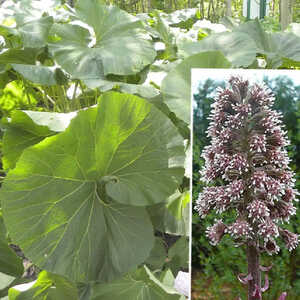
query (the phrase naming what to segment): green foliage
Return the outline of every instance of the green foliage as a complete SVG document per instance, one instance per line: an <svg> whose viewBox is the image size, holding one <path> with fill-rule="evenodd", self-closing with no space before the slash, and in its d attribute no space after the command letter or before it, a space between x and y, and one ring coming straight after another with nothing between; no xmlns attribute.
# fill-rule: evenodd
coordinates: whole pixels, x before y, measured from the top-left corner
<svg viewBox="0 0 300 300"><path fill-rule="evenodd" d="M20 109L36 109L38 102L36 99L34 94L27 88L24 85L21 81L14 81L7 84L3 90L0 90L0 116L8 116L13 110Z"/></svg>
<svg viewBox="0 0 300 300"><path fill-rule="evenodd" d="M191 105L190 107L191 97L190 87L191 85L191 68L228 68L231 66L224 56L219 52L205 52L190 56L182 62L169 72L162 83L162 87L161 88L165 98L165 102L168 106L173 112L187 123L190 123L190 113ZM185 104L182 104L183 100L185 101Z"/></svg>
<svg viewBox="0 0 300 300"><path fill-rule="evenodd" d="M86 300L124 297L116 287L115 283L128 288L126 296L131 300L138 292L146 299L184 299L171 288L177 271L187 269L190 200L187 195L189 187L188 152L190 141L190 71L192 67L213 68L228 68L232 66L258 67L257 57L266 61L268 68L299 68L299 37L296 26L288 33L269 34L269 27L255 20L238 27L239 21L226 21L226 40L222 41L217 33L213 33L220 24L211 24L212 30L199 29L195 24L203 16L217 21L224 13L224 5L219 1L217 6L209 6L209 1L204 1L204 9L184 9L196 3L185 1L149 1L146 8L143 1L118 1L119 8L106 6L103 1L87 0L72 1L74 8L67 5L70 1L51 0L47 1L25 0L12 2L9 8L12 15L5 10L0 17L0 86L1 146L1 200L8 233L5 246L10 242L16 243L33 262L44 269L34 284L23 292L10 287L22 282L20 278L3 277L4 289L0 291L0 297L5 296L10 288L9 299L75 299ZM120 9L124 8L136 12L152 10L156 5L169 11L180 9L168 15L159 11L134 16ZM233 1L233 13L238 16L242 1ZM191 42L196 43L193 53L183 53ZM203 47L199 48L197 42L200 38Z"/></svg>
<svg viewBox="0 0 300 300"><path fill-rule="evenodd" d="M150 42L145 39L145 32L141 22L125 12L113 6L109 7L102 5L96 0L84 1L78 1L75 19L83 22L89 25L92 29L93 33L81 26L68 24L56 24L51 28L50 35L55 37L55 42L50 43L50 51L58 63L75 78L83 80L88 86L97 87L97 80L106 78L104 76L109 74L126 75L136 74L153 61L155 56L155 52Z"/></svg>
<svg viewBox="0 0 300 300"><path fill-rule="evenodd" d="M168 274L165 273L161 281L155 277L153 273L145 266L145 267L139 269L120 280L105 285L101 284L96 284L92 286L92 291L91 300L102 300L117 299L121 298L125 300L129 300L134 299L136 295L140 295L138 299L145 300L151 300L155 299L160 300L178 300L182 299L180 295L172 288L170 283L168 284L164 284L165 278Z"/></svg>
<svg viewBox="0 0 300 300"><path fill-rule="evenodd" d="M49 138L24 151L15 168L9 172L0 191L5 220L12 238L32 261L42 268L66 276L75 281L110 281L125 273L145 260L153 246L153 229L146 211L142 206L160 202L173 193L183 176L183 142L174 125L152 105L141 99L134 96L110 93L102 96L97 108L90 108L77 114L66 131ZM27 203L21 209L17 200L21 197ZM150 185L157 187L150 193L147 189ZM68 255L71 248L76 255Z"/></svg>
<svg viewBox="0 0 300 300"><path fill-rule="evenodd" d="M183 43L179 48L179 52L182 56L187 57L193 54L210 51L219 51L223 52L226 58L231 62L233 67L247 67L254 61L256 57L257 49L255 43L247 34L239 32L224 32L217 34L213 34L210 36L204 38L198 42Z"/></svg>
<svg viewBox="0 0 300 300"><path fill-rule="evenodd" d="M71 300L79 300L77 291L76 286L61 276L43 271L42 271L35 282L27 283L22 286L16 286L10 289L8 295L10 300L41 300L45 299L54 300L60 299Z"/></svg>

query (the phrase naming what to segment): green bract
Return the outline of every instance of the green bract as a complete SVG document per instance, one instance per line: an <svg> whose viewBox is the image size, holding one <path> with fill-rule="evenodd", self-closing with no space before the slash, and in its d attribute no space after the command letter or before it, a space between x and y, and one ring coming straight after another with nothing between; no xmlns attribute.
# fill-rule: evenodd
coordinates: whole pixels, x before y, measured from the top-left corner
<svg viewBox="0 0 300 300"><path fill-rule="evenodd" d="M170 120L152 105L138 97L115 93L106 93L101 99L97 107L87 109L79 112L64 132L47 138L35 145L24 150L15 168L9 172L0 191L5 221L12 238L22 249L27 257L40 267L52 272L64 275L75 281L112 281L144 261L149 255L154 243L153 230L147 211L142 207L163 201L173 193L182 180L184 159L183 140Z"/></svg>

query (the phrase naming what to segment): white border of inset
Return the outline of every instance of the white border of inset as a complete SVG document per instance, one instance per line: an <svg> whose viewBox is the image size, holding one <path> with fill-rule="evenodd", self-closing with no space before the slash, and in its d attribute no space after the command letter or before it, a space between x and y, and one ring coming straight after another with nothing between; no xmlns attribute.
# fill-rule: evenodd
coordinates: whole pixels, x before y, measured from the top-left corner
<svg viewBox="0 0 300 300"><path fill-rule="evenodd" d="M228 79L233 75L240 76L244 79L248 79L250 84L263 82L265 75L270 80L280 76L286 76L292 81L295 86L300 86L300 70L285 70L281 69L277 70L271 69L220 69L196 68L191 70L191 104L191 133L190 140L191 140L192 154L191 163L193 167L193 126L194 122L193 117L194 101L194 97L193 95L197 93L199 82L204 82L208 79L215 81L223 81L228 82ZM189 271L191 275L191 286L188 299L191 300L192 282L192 218L193 214L192 213L193 209L192 205L192 193L193 189L192 180L192 175L191 173L190 188L190 230L189 251L190 249L189 262ZM191 168L192 172L193 172L192 166Z"/></svg>

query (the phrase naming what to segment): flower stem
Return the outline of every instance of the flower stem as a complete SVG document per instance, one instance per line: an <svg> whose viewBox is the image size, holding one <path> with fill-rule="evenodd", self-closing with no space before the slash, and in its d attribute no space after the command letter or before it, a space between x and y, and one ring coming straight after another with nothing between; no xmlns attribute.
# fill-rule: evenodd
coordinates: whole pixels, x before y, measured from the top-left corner
<svg viewBox="0 0 300 300"><path fill-rule="evenodd" d="M254 244L250 242L247 246L247 254L248 270L248 274L252 275L253 279L249 281L248 286L248 300L253 300L262 299L260 298L262 297L257 295L261 295L261 276L259 266L259 252L256 244Z"/></svg>

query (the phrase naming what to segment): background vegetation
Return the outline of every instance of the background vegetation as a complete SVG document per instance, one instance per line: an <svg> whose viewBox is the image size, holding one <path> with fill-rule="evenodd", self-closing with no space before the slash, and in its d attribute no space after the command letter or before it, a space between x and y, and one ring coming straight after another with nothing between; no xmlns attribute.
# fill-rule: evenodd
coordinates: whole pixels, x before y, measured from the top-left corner
<svg viewBox="0 0 300 300"><path fill-rule="evenodd" d="M207 226L212 224L214 217L213 215L201 220L195 211L193 217L193 245L192 249L193 283L193 299L234 299L234 296L245 296L246 291L236 278L237 273L246 272L246 260L244 248L235 248L230 238L225 238L217 247L210 245L204 233ZM297 175L297 188L300 188L300 119L300 86L296 86L289 77L281 76L274 79L264 78L265 83L271 88L276 97L274 109L283 113L283 122L286 126L291 144L288 148L288 152L291 159L291 166ZM269 300L277 299L282 291L287 291L289 300L299 300L300 290L300 251L299 247L290 254L283 246L279 254L273 256L263 255L261 264L266 265L274 264L269 274L270 280L270 290L264 294L264 299ZM203 165L204 161L200 156L203 147L210 142L205 132L209 122L207 118L210 113L210 109L216 87L220 86L224 87L224 82L217 82L210 79L204 82L199 82L198 91L194 95L195 107L194 111L193 170L193 202L203 187L199 180L199 171ZM300 232L300 210L298 205L297 214L291 220L288 228L295 232Z"/></svg>
<svg viewBox="0 0 300 300"><path fill-rule="evenodd" d="M0 134L4 134L7 118L10 118L15 110L31 110L53 112L70 112L96 104L99 96L109 90L138 95L154 104L170 118L185 139L189 139L190 68L273 68L296 69L300 67L300 32L297 26L289 28L287 32L280 32L280 21L279 1L271 1L271 16L259 21L255 20L247 22L241 15L242 1L231 1L231 14L233 18L222 18L229 13L225 9L225 1L127 0L108 1L136 15L140 21L129 25L132 30L119 35L119 28L107 35L108 28L99 23L97 17L92 25L92 30L100 32L99 37L106 35L109 42L105 53L114 53L114 65L107 57L101 58L101 45L90 45L96 34L87 33L81 37L72 29L70 39L60 38L62 32L57 30L74 21L91 22L90 18L82 18L72 9L78 1L43 0L42 5L38 7L35 0L0 0L1 7L0 12L0 115L2 119ZM199 271L200 276L196 277L194 288L201 291L201 297L213 299L224 298L227 289L231 295L225 299L232 299L231 294L237 295L243 291L236 279L235 274L245 268L241 249L234 248L230 241L225 241L220 248L210 246L203 234L205 224L200 223L198 217L194 217L194 235L193 264ZM271 272L273 285L268 297L273 300L275 294L285 289L291 294L299 290L299 277L294 266L300 265L296 250L290 257L288 252L282 252ZM196 131L201 135L196 138L194 152L198 161L195 164L194 182L198 182L198 170L202 163L199 159L201 149L207 143L204 132L207 126L206 119L211 101L211 94L215 87L215 83L203 83L204 87L199 90L205 100L198 104L198 116L195 120ZM171 214L166 214L165 206L160 211L157 206L153 212L159 212L153 220L161 232L186 234L187 206L180 206L169 205L168 211L178 210L183 220L181 226L171 226L174 220ZM186 267L187 240L176 244L171 254L170 247L177 239L166 233L164 239L168 244L157 248L164 253L168 250L168 259L157 262L172 269L175 274L183 263ZM291 124L290 134L292 138L297 136L299 129L294 123L299 109L287 101L287 93L284 89L293 83L271 83L275 87L281 86L282 106L290 114L287 119ZM113 70L105 73L95 72L94 51L100 52L96 60L107 68L122 67L126 72L121 75ZM299 23L299 0L294 0L293 21ZM13 5L13 16L4 14L2 9L8 2L22 5ZM75 54L81 59L88 67L80 69L71 58ZM26 268L31 281L39 271L32 265ZM295 140L290 150L295 166L297 161ZM185 196L189 186L187 177L181 191ZM98 81L94 83L88 80L92 70ZM144 42L141 36L146 37L150 44L144 48L139 42ZM136 60L129 67L127 63L129 57ZM265 265L275 258L265 257ZM299 97L299 87L295 88L295 97ZM131 52L126 49L127 44L133 45ZM58 44L63 53L53 46ZM133 49L142 50L133 54ZM168 216L166 224L161 222ZM222 24L211 23L206 19ZM164 227L173 227L166 231ZM2 294L7 295L7 288ZM1 176L5 176L3 169ZM298 219L294 222L299 225ZM81 1L87 3L91 0Z"/></svg>
<svg viewBox="0 0 300 300"><path fill-rule="evenodd" d="M199 7L200 19L207 19L216 22L221 21L219 20L230 12L231 12L232 17L238 18L242 17L243 0L105 0L107 4L111 4L116 5L123 9L133 13L150 12L154 9L159 9L165 12L170 12L181 9L188 8ZM271 0L269 4L270 6L270 17L276 17L279 22L281 11L280 6L281 0ZM293 22L299 22L300 0L293 0ZM76 2L76 0L66 0L66 2L73 6ZM227 8L229 6L229 11Z"/></svg>
<svg viewBox="0 0 300 300"><path fill-rule="evenodd" d="M112 4L132 13L141 13L150 12L157 9L167 12L171 12L182 9L198 7L199 11L199 19L207 19L214 22L219 22L222 17L230 15L235 18L245 19L242 16L243 0L104 0L106 4ZM281 11L280 6L281 0L271 0L269 3L269 17L274 18L271 22L278 22L279 24ZM292 22L300 22L300 0L292 0L293 10ZM77 0L63 0L61 1L73 7L76 5ZM0 0L0 5L6 1L8 0ZM14 0L18 2L23 0Z"/></svg>

